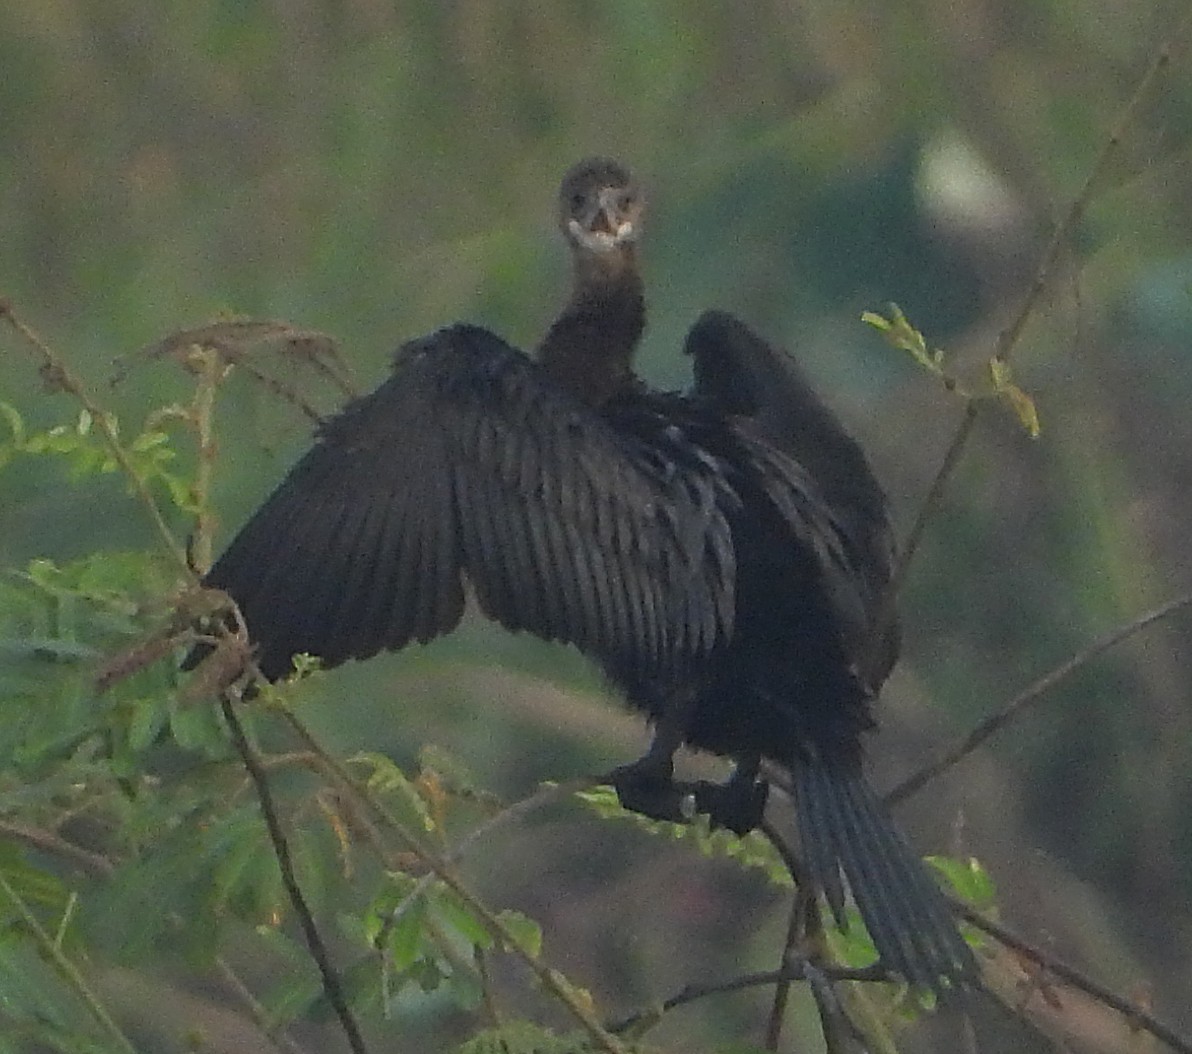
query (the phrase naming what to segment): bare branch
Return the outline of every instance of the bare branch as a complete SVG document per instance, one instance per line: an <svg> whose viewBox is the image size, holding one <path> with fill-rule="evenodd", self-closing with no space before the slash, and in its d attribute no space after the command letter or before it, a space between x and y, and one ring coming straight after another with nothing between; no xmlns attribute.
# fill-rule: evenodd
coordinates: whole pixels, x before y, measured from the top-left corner
<svg viewBox="0 0 1192 1054"><path fill-rule="evenodd" d="M226 983L242 1001L255 1022L266 1034L275 1047L291 1054L305 1054L304 1049L290 1037L278 1031L276 1022L270 1020L274 1016L256 997L241 977L222 956L217 956L213 962Z"/></svg>
<svg viewBox="0 0 1192 1054"><path fill-rule="evenodd" d="M748 974L720 982L688 985L653 1009L640 1011L608 1026L609 1032L622 1033L659 1014L702 999L755 987L762 987L806 978L809 963L804 959L798 959L782 969ZM825 977L835 981L847 980L864 982L885 981L890 978L878 964L857 968L821 965L812 967Z"/></svg>
<svg viewBox="0 0 1192 1054"><path fill-rule="evenodd" d="M1037 986L1044 988L1056 980L1060 981L1120 1015L1132 1031L1145 1031L1179 1054L1192 1054L1192 1040L1181 1036L1146 1010L1086 976L1057 957L1017 936L1000 924L992 921L956 898L950 898L954 910L969 923L1039 968L1043 973L1036 981ZM1047 1002L1055 1002L1060 993L1048 989L1043 993Z"/></svg>
<svg viewBox="0 0 1192 1054"><path fill-rule="evenodd" d="M953 747L893 788L886 796L887 803L894 804L910 796L971 753L987 739L1025 711L1053 687L1106 651L1147 627L1189 606L1192 602L1192 592L1169 601L1106 633L1031 684L997 711L989 715Z"/></svg>
<svg viewBox="0 0 1192 1054"><path fill-rule="evenodd" d="M331 962L327 949L296 878L287 840L279 819L266 773L255 751L249 743L232 701L226 693L221 696L221 708L237 751L255 786L261 809L288 896L301 925L313 958L321 974L324 991L339 1020L353 1054L367 1054L367 1048L344 994L342 984Z"/></svg>
<svg viewBox="0 0 1192 1054"><path fill-rule="evenodd" d="M1148 101L1157 83L1170 64L1173 51L1192 26L1192 14L1186 14L1157 53L1115 121L1083 184L1054 230L1037 268L1034 279L1015 317L997 339L993 361L1009 362L1051 282L1067 245L1092 201L1101 179L1116 156L1126 135ZM867 655L873 652L884 628L893 616L895 601L903 585L927 524L935 514L971 434L982 403L969 399L897 559L886 596L872 627Z"/></svg>
<svg viewBox="0 0 1192 1054"><path fill-rule="evenodd" d="M86 849L69 841L54 831L33 827L8 820L0 821L0 836L19 840L40 851L59 856L81 867L93 875L104 877L110 877L115 869L115 864L105 856Z"/></svg>

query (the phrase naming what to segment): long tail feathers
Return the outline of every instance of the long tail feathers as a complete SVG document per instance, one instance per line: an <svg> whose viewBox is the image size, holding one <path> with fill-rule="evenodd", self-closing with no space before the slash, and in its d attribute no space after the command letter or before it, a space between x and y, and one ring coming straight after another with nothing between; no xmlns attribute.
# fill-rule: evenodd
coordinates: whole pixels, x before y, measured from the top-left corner
<svg viewBox="0 0 1192 1054"><path fill-rule="evenodd" d="M975 985L979 972L971 950L961 936L942 892L888 814L861 772L801 760L792 767L803 857L817 888L823 892L839 927L845 928L843 875L884 965L917 987L943 994L946 989Z"/></svg>

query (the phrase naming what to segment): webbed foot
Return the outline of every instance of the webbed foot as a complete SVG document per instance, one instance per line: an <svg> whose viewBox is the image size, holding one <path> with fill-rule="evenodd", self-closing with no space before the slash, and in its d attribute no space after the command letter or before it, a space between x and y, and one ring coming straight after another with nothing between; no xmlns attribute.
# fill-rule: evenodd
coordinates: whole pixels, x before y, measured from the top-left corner
<svg viewBox="0 0 1192 1054"><path fill-rule="evenodd" d="M725 828L739 835L744 835L758 827L762 821L769 792L769 783L757 778L755 774L744 774L739 770L727 782L720 784L701 781L696 785L695 798L697 812L708 814L713 828Z"/></svg>
<svg viewBox="0 0 1192 1054"><path fill-rule="evenodd" d="M673 762L668 758L659 758L648 753L636 761L613 770L610 781L616 791L622 807L652 819L681 823L689 822L696 811L693 784L675 782L673 778Z"/></svg>

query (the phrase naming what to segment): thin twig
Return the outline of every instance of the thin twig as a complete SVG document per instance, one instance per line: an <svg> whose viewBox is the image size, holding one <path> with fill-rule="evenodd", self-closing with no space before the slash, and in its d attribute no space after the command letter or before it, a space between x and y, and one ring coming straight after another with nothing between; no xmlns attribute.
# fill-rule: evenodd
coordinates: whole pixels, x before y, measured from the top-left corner
<svg viewBox="0 0 1192 1054"><path fill-rule="evenodd" d="M827 949L822 917L816 901L816 893L799 860L782 835L769 820L763 820L760 829L782 858L796 886L779 972L785 974L803 963L803 980L813 980L807 969L816 971L816 980L829 979L833 974L823 966ZM826 1049L832 1054L845 1050L847 1042L840 1018L843 1014L836 999L824 999L824 993L812 984L812 992L819 1015ZM777 1051L790 992L795 977L784 976L776 985L766 1030L765 1049ZM865 978L876 980L888 979L884 971ZM879 969L876 965L866 969L872 971Z"/></svg>
<svg viewBox="0 0 1192 1054"><path fill-rule="evenodd" d="M807 960L800 959L781 969L743 975L720 982L687 985L676 994L663 1001L660 1007L637 1012L608 1026L609 1031L619 1034L629 1030L642 1021L679 1007L705 998L755 987L764 987L788 981L803 980L806 976ZM823 976L835 981L853 981L866 982L885 981L890 978L879 964L859 968L822 965L814 966Z"/></svg>
<svg viewBox="0 0 1192 1054"><path fill-rule="evenodd" d="M138 495L166 549L189 577L193 578L185 549L178 542L165 520L158 505L145 482L137 473L130 462L109 415L89 394L83 382L31 327L16 315L10 302L0 297L0 314L38 355L42 361L42 372L49 383L70 393L91 416L103 437L110 453Z"/></svg>
<svg viewBox="0 0 1192 1054"><path fill-rule="evenodd" d="M976 424L981 404L978 400L969 400L966 404L962 417L950 440L940 465L933 478L906 539L899 553L871 634L871 642L867 655L867 662L876 661L870 657L877 652L877 642L881 640L881 631L894 616L896 602L929 522L942 503L943 495Z"/></svg>
<svg viewBox="0 0 1192 1054"><path fill-rule="evenodd" d="M779 970L787 970L796 957L796 948L802 935L804 911L809 892L800 862L790 849L785 840L768 820L763 819L760 829L783 860L796 886L796 891L792 899L790 915ZM777 1051L792 983L790 978L780 981L776 986L766 1028L764 1045L767 1050ZM828 1023L822 1022L826 1030Z"/></svg>
<svg viewBox="0 0 1192 1054"><path fill-rule="evenodd" d="M805 967L805 977L821 1020L826 1054L849 1054L850 1037L862 1042L862 1050L868 1050L859 1029L847 1016L831 981L824 971L809 961Z"/></svg>
<svg viewBox="0 0 1192 1054"><path fill-rule="evenodd" d="M472 829L442 855L444 865L453 866L483 837L495 829L546 805L563 800L578 792L609 781L607 776L590 776L550 785L542 785L534 793L504 808ZM424 895L437 876L433 869L422 876L402 899L389 913L389 919L399 919L415 900ZM378 937L377 944L383 939L384 929ZM306 752L304 756L313 756Z"/></svg>
<svg viewBox="0 0 1192 1054"><path fill-rule="evenodd" d="M237 751L254 784L262 812L287 893L304 933L309 949L322 977L323 989L339 1021L354 1054L367 1054L367 1049L355 1019L347 1003L339 977L331 963L327 949L296 878L287 840L277 813L266 773L254 749L249 742L231 699L226 693L221 696L221 708Z"/></svg>
<svg viewBox="0 0 1192 1054"><path fill-rule="evenodd" d="M0 822L0 837L7 837L19 840L40 851L63 857L93 874L110 878L116 866L106 857L70 842L55 832L6 820Z"/></svg>
<svg viewBox="0 0 1192 1054"><path fill-rule="evenodd" d="M1057 957L1022 939L998 923L992 921L973 908L956 898L949 897L954 911L971 924L1015 952L1033 961L1051 975L1122 1015L1131 1027L1147 1032L1179 1054L1192 1054L1192 1041L1180 1035L1138 1005L1124 998L1065 963Z"/></svg>
<svg viewBox="0 0 1192 1054"><path fill-rule="evenodd" d="M1192 604L1192 592L1165 603L1106 633L1035 681L997 711L989 715L962 739L942 755L901 782L886 795L887 803L894 804L910 796L971 753L987 739L1022 713L1053 687L1103 653L1147 627Z"/></svg>
<svg viewBox="0 0 1192 1054"><path fill-rule="evenodd" d="M1192 28L1192 14L1187 14L1158 52L1119 114L1076 196L1055 228L1042 256L1031 285L1013 320L999 336L995 348L995 360L1009 362L1052 279L1065 248L1091 203L1099 182L1120 149L1122 142L1157 82L1170 63L1175 44ZM935 514L971 434L980 410L980 401L969 400L896 561L887 592L871 631L867 655L873 652L884 628L893 614L895 600L903 585L927 524Z"/></svg>
<svg viewBox="0 0 1192 1054"><path fill-rule="evenodd" d="M222 956L217 956L213 962L226 983L239 997L245 1005L251 1017L267 1036L274 1046L291 1054L305 1054L304 1048L290 1037L279 1031L274 1031L277 1027L276 1022L271 1022L272 1014L256 997L243 980Z"/></svg>
<svg viewBox="0 0 1192 1054"><path fill-rule="evenodd" d="M780 1039L793 981L789 979L784 979L776 985L767 1023L763 1047L769 1051L778 1051ZM802 907L798 893L791 900L787 929L781 958L782 968L786 968L794 958L801 933Z"/></svg>
<svg viewBox="0 0 1192 1054"><path fill-rule="evenodd" d="M214 417L216 398L220 382L227 370L220 355L211 349L196 346L196 353L191 358L195 366L198 379L191 407L192 423L196 435L197 463L193 492L196 509L191 560L198 571L204 574L211 568L215 525L210 496L217 451L214 435Z"/></svg>
<svg viewBox="0 0 1192 1054"><path fill-rule="evenodd" d="M37 917L0 870L0 889L10 902L24 923L33 934L41 952L63 976L118 1048L130 1054L136 1054L136 1050L87 983L73 962L63 953L60 943L47 932Z"/></svg>
<svg viewBox="0 0 1192 1054"><path fill-rule="evenodd" d="M315 427L323 422L325 415L321 413L291 385L284 381L271 375L248 361L242 360L237 362L237 367L272 394L299 410Z"/></svg>
<svg viewBox="0 0 1192 1054"><path fill-rule="evenodd" d="M481 946L475 946L474 951L474 963L480 983L486 1028L499 1028L502 1022L502 1017L496 999L496 994L493 988L491 973L489 969L487 954Z"/></svg>
<svg viewBox="0 0 1192 1054"><path fill-rule="evenodd" d="M579 777L563 782L542 785L525 798L506 806L471 829L444 854L444 860L450 864L456 863L481 839L501 827L534 811L567 799L577 793L603 783L608 783L609 777L605 775Z"/></svg>
<svg viewBox="0 0 1192 1054"><path fill-rule="evenodd" d="M613 1035L604 1029L593 1012L589 1001L560 974L524 947L507 925L468 889L441 855L428 847L335 758L327 753L300 720L286 708L279 707L280 713L308 750L318 757L325 772L341 785L388 829L400 837L480 921L498 942L527 966L541 985L557 999L605 1054L629 1054L623 1044ZM401 862L390 859L383 846L375 846L386 865L402 870Z"/></svg>
<svg viewBox="0 0 1192 1054"><path fill-rule="evenodd" d="M1170 63L1175 46L1192 27L1192 9L1190 9L1158 51L1131 96L1122 109L1078 193L1054 231L1037 270L1034 281L1014 320L998 338L996 357L1008 362L1027 325L1050 282L1063 252L1092 201L1097 186L1121 147L1122 143L1156 84Z"/></svg>

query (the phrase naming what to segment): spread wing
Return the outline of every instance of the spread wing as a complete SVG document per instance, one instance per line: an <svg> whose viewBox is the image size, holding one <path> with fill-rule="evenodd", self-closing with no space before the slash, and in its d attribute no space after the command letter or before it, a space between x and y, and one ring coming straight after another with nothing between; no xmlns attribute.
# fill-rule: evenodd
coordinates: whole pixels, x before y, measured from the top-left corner
<svg viewBox="0 0 1192 1054"><path fill-rule="evenodd" d="M266 677L282 677L299 651L318 655L327 666L432 638L457 626L469 584L484 612L508 628L574 644L590 655L648 669L662 668L678 655L707 649L731 630L734 563L727 524L702 482L661 463L647 441L613 428L602 416L554 385L538 365L485 330L460 324L403 347L391 379L323 425L316 443L237 535L205 579L238 601Z"/></svg>
<svg viewBox="0 0 1192 1054"><path fill-rule="evenodd" d="M767 343L732 315L715 311L702 314L688 335L684 351L693 357L696 396L712 409L736 422L736 430L768 495L787 520L795 537L815 552L828 599L837 617L846 652L873 688L881 684L896 660L901 635L894 617L870 640L892 573L895 551L885 497L861 448L818 397L791 356Z"/></svg>

